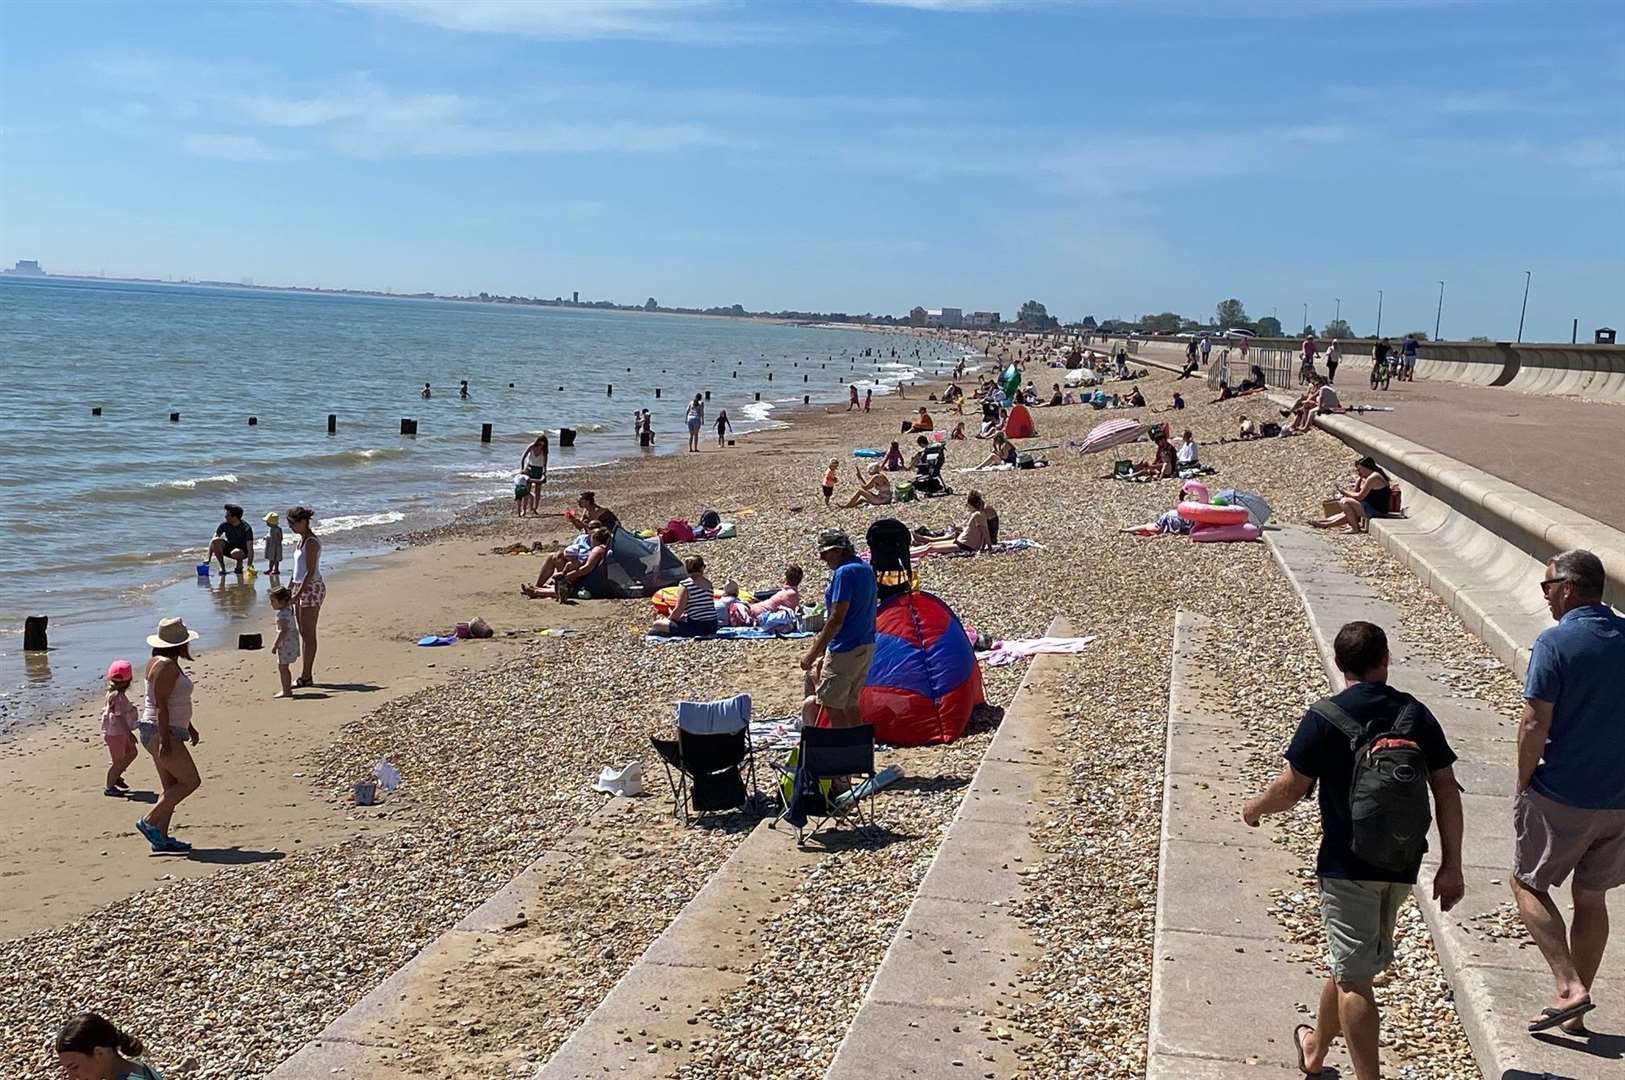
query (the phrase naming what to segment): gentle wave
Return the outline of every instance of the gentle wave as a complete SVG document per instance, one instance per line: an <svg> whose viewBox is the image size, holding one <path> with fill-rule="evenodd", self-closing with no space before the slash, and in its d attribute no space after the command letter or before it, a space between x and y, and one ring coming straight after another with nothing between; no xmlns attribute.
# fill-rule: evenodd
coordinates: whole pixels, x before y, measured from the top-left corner
<svg viewBox="0 0 1625 1080"><path fill-rule="evenodd" d="M351 449L303 455L291 455L281 459L281 464L332 464L339 465L363 463L406 455L412 452L412 448L403 446L361 449Z"/></svg>
<svg viewBox="0 0 1625 1080"><path fill-rule="evenodd" d="M395 511L378 513L350 515L344 515L328 518L317 518L317 525L320 532L328 533L345 531L372 526L387 525L404 520L405 514Z"/></svg>
<svg viewBox="0 0 1625 1080"><path fill-rule="evenodd" d="M759 422L767 421L777 406L771 402L754 402L744 405L740 410L741 414L748 420Z"/></svg>
<svg viewBox="0 0 1625 1080"><path fill-rule="evenodd" d="M194 490L201 488L208 490L217 489L221 490L241 483L236 473L225 473L211 476L155 482L143 485L148 488L164 488L176 490Z"/></svg>

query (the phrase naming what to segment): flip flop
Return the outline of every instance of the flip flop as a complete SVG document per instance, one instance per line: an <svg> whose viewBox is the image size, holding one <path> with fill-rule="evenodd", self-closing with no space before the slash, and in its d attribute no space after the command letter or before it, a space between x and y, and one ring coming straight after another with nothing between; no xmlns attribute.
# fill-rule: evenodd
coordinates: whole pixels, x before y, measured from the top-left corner
<svg viewBox="0 0 1625 1080"><path fill-rule="evenodd" d="M1527 1029L1532 1034L1550 1029L1593 1010L1596 1006L1588 999L1562 1009L1547 1007L1542 1010L1539 1018L1530 1022Z"/></svg>
<svg viewBox="0 0 1625 1080"><path fill-rule="evenodd" d="M1299 1070L1306 1076L1317 1077L1323 1075L1323 1069L1311 1073L1306 1066L1306 1060L1300 1033L1307 1030L1312 1034L1315 1029L1311 1025L1299 1024L1294 1027L1292 1037L1296 1055L1296 1063Z"/></svg>

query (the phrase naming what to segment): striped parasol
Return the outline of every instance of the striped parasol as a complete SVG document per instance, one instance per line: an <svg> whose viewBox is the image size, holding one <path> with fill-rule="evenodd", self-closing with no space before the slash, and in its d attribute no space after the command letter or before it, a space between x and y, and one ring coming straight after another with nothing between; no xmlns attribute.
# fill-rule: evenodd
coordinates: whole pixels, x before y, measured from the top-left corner
<svg viewBox="0 0 1625 1080"><path fill-rule="evenodd" d="M1079 448L1080 454L1091 454L1138 440L1144 432L1144 425L1139 421L1127 418L1108 420L1096 426L1086 437Z"/></svg>

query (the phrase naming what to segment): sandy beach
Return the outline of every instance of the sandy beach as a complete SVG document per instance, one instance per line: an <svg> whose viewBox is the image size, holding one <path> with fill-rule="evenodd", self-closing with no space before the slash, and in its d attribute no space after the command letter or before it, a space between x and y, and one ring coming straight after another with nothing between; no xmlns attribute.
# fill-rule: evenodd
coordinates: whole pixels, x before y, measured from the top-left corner
<svg viewBox="0 0 1625 1080"><path fill-rule="evenodd" d="M646 737L669 726L672 701L750 691L760 716L789 713L799 698L798 642L646 644L646 601L559 604L522 598L538 558L490 553L511 542L563 542L569 530L555 512L538 520L503 517L446 531L331 581L316 693L295 702L272 701L276 674L267 654L213 650L196 665L203 791L180 807L175 828L198 847L190 861L150 856L130 825L141 809L100 794L104 755L93 709L74 709L0 747L0 806L8 822L0 970L0 1058L19 1077L52 1074L40 1043L68 1011L93 1006L126 1018L165 1016L166 1024L140 1028L160 1066L191 1077L260 1075L603 803L588 787L602 765L643 758L654 800L665 795ZM951 444L948 480L960 496L890 508L910 525L962 520L964 491L977 485L999 509L1003 536L1033 538L1041 550L923 563L924 586L948 600L966 623L1002 637L1037 635L1056 613L1097 639L1057 740L1075 769L1073 792L1056 802L1040 901L1026 915L1053 960L1021 976L1030 993L1011 1015L1029 1039L1031 1075L1053 1075L1087 1059L1089 1076L1142 1076L1170 630L1178 606L1213 616L1235 649L1211 661L1260 696L1256 768L1267 770L1320 676L1301 611L1262 545L1203 545L1123 534L1176 502L1178 483L1126 484L1105 479L1113 453L1085 459L1051 448L1049 468L963 475L987 443ZM590 486L633 528L714 507L739 525L738 539L695 545L714 580L765 585L791 560L808 568L805 595L821 594L826 578L811 546L816 530L838 523L857 537L882 510L824 510L816 486L828 458L842 459L841 499L851 492L851 448L887 445L928 392L921 385L860 415L814 408L730 447L594 469ZM521 997L484 995L476 1023L427 1022L418 1047L396 1064L401 1076L496 1076L535 1066L550 1053L738 840L739 830L685 830L655 812L659 824L619 841L636 910L616 906L593 879L560 886L554 936L536 943ZM845 851L764 916L785 919L785 932L819 936L842 958L875 954L896 923L987 737L983 731L952 747L896 754L915 785L887 804L900 839L876 852ZM805 953L765 961L723 1044L685 1048L681 1076L815 1075L862 994L863 961L834 975ZM1348 453L1327 435L1218 446L1242 415L1267 415L1262 399L1208 405L1206 389L1186 381L1187 411L1154 416L1195 430L1216 484L1261 491L1285 520L1313 514L1329 481L1349 471ZM1430 998L1391 1021L1400 1054L1456 1061L1466 1045L1450 1007ZM781 1029L784 1004L765 988L795 985L798 976L829 976L838 1001L793 1046ZM1103 418L1150 413L1036 409L1038 446L1080 437ZM405 786L377 808L349 806L348 787L382 757L401 767ZM418 635L481 614L499 636L439 650L415 647ZM858 919L838 928L823 916L860 881L879 886ZM1006 703L1022 675L1019 667L986 671L988 699ZM1173 377L1156 371L1141 383L1153 409L1168 404ZM1067 944L1086 937L1112 944L1085 965L1067 961ZM1425 960L1432 947L1414 925L1403 945ZM133 786L151 788L149 760L131 769ZM1028 373L1042 389L1061 376L1036 367ZM959 419L932 405L938 425Z"/></svg>

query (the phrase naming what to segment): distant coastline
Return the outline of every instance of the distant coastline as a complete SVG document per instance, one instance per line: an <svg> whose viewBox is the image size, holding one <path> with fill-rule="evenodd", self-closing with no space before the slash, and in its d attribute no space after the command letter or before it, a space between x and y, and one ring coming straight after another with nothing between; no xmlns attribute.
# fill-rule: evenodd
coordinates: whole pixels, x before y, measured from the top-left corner
<svg viewBox="0 0 1625 1080"><path fill-rule="evenodd" d="M468 295L427 292L405 293L365 289L270 285L203 279L172 279L52 273L41 270L35 261L32 269L11 268L0 271L0 276L32 280L83 281L333 296L557 308L728 319L811 326L825 325L845 327L909 327L908 319L887 315L804 312L797 311L761 312L746 311L741 304L704 308L671 307L655 304L629 305L606 300L585 300L482 293Z"/></svg>

